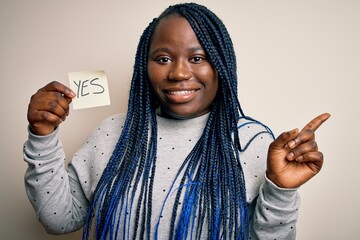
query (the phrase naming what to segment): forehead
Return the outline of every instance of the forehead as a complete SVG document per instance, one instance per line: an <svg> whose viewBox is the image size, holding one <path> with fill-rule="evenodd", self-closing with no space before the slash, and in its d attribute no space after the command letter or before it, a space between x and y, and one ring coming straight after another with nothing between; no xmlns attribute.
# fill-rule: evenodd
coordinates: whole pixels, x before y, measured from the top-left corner
<svg viewBox="0 0 360 240"><path fill-rule="evenodd" d="M152 39L151 45L164 43L175 42L191 42L200 45L200 44L195 34L188 21L184 17L177 15L171 15L164 18L159 21L157 25L153 34Z"/></svg>

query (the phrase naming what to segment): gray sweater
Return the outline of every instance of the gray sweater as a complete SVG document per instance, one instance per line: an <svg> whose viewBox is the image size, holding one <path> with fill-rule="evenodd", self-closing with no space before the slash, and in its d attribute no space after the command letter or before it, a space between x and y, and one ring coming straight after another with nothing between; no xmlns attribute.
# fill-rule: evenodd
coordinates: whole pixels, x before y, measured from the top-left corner
<svg viewBox="0 0 360 240"><path fill-rule="evenodd" d="M110 117L105 120L95 129L82 146L74 155L69 164L65 164L65 154L61 142L57 137L58 129L46 136L36 136L29 131L29 137L24 146L24 160L29 164L25 176L25 184L28 197L34 208L38 219L49 233L60 234L75 231L82 227L88 204L104 169L118 140L126 116L118 114ZM265 130L263 126L240 120L239 127L240 142L242 146L249 145L245 152L239 153L245 177L248 207L251 219L250 234L249 239L295 239L295 229L300 201L296 189L280 189L265 177L268 146L273 139L270 134L265 132L259 135L250 143L250 139L258 133ZM159 223L158 239L167 239L172 207L176 194L172 194L178 186L177 181L171 190L174 178L184 160L200 137L206 122L208 115L186 120L177 120L158 117L158 139L157 164L154 182L152 218L152 233L154 233L155 227ZM170 190L169 197L163 210L161 210L165 198Z"/></svg>

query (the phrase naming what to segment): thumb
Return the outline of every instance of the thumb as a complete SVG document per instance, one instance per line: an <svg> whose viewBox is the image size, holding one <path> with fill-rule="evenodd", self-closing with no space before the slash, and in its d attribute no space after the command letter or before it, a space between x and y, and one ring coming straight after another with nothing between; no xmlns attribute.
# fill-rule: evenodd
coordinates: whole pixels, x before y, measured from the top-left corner
<svg viewBox="0 0 360 240"><path fill-rule="evenodd" d="M277 137L269 147L275 150L276 149L284 149L288 143L290 141L295 138L298 134L300 129L296 128L292 130L287 132L284 132Z"/></svg>

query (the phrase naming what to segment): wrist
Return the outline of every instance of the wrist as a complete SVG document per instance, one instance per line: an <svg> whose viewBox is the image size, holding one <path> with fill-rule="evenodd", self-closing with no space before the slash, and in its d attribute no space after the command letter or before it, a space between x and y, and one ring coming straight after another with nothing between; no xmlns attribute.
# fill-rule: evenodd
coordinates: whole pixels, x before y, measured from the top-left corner
<svg viewBox="0 0 360 240"><path fill-rule="evenodd" d="M276 174L269 173L269 171L266 171L266 178L275 185L280 188L287 188L279 182L276 176Z"/></svg>
<svg viewBox="0 0 360 240"><path fill-rule="evenodd" d="M37 127L33 125L29 124L29 131L33 134L39 136L45 136L50 134L54 132L56 128L57 127Z"/></svg>

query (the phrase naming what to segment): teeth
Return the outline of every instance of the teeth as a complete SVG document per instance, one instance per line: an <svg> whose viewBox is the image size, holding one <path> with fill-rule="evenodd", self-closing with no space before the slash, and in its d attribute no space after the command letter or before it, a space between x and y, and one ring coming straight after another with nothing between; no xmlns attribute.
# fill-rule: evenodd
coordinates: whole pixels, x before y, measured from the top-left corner
<svg viewBox="0 0 360 240"><path fill-rule="evenodd" d="M169 94L174 95L187 95L192 93L196 91L194 90L189 90L191 91L187 90L183 90L181 91L168 91Z"/></svg>

